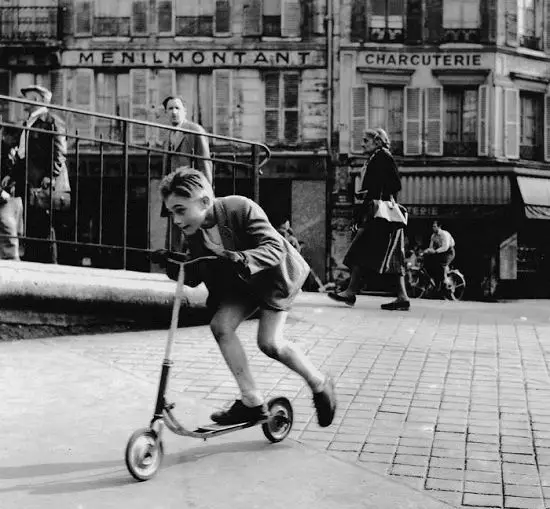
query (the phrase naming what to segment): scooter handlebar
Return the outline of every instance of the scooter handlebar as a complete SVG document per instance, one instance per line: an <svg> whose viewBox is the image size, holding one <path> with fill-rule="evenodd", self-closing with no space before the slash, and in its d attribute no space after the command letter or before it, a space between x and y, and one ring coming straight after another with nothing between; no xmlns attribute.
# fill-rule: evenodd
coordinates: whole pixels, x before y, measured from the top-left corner
<svg viewBox="0 0 550 509"><path fill-rule="evenodd" d="M201 261L214 260L218 259L218 257L213 255L199 257L191 259L184 253L165 250L159 250L151 253L151 258L155 263L164 264L168 262L178 263L185 266L201 262Z"/></svg>

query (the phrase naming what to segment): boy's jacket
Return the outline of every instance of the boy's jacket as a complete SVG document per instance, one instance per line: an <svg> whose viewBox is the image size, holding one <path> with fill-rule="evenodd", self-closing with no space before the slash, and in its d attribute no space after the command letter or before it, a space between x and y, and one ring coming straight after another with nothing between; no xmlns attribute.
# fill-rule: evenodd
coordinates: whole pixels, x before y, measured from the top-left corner
<svg viewBox="0 0 550 509"><path fill-rule="evenodd" d="M241 276L249 286L252 294L271 309L287 309L301 288L311 270L306 262L294 247L276 231L259 205L247 198L240 196L228 196L221 198L216 198L214 202L214 212L224 249L243 253L249 276ZM188 239L191 256L195 258L205 254L202 235L194 235Z"/></svg>

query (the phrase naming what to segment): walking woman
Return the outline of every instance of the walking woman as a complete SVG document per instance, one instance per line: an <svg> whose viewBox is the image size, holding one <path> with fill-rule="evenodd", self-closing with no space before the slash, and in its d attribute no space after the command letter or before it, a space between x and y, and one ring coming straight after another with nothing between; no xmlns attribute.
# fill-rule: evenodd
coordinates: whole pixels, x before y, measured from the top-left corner
<svg viewBox="0 0 550 509"><path fill-rule="evenodd" d="M365 130L362 145L364 152L370 156L366 164L362 185L359 194L363 197L363 203L358 207L354 227L357 232L344 259L344 264L351 269L351 277L347 288L339 293L331 292L327 295L334 300L352 306L356 303L356 295L360 291L363 277L368 271L395 275L397 298L390 303L382 304L381 308L387 310L408 310L411 305L405 289L404 226L381 219L374 219L374 208L373 200L388 200L392 197L397 200L397 195L401 189L400 176L394 159L389 149L390 143L387 133L381 128Z"/></svg>

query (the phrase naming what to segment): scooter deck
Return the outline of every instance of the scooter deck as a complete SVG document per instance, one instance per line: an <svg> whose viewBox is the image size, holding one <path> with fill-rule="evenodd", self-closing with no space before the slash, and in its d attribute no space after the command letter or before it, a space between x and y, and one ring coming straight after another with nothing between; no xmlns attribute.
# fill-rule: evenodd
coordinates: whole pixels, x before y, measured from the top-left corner
<svg viewBox="0 0 550 509"><path fill-rule="evenodd" d="M194 431L194 433L198 433L207 436L212 436L239 430L255 426L255 425L262 424L268 420L261 420L259 421L250 421L242 423L226 425L223 425L215 423L210 423L206 425L198 427Z"/></svg>

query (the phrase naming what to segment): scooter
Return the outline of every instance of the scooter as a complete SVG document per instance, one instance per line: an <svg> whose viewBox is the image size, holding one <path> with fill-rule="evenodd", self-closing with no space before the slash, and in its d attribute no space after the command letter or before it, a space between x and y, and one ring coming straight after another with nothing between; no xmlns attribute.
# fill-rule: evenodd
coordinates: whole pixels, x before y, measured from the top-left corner
<svg viewBox="0 0 550 509"><path fill-rule="evenodd" d="M175 403L168 403L165 397L170 371L173 364L171 357L175 334L178 324L180 308L182 301L186 266L208 260L216 260L216 256L206 256L190 260L183 254L179 253L169 252L166 257L171 262L179 264L179 270L172 312L171 320L160 377L154 415L148 427L135 431L129 438L125 452L125 462L130 473L137 481L146 481L155 476L161 465L164 453L162 434L164 426L177 435L203 439L203 440L252 427L257 425L261 425L263 433L268 440L274 443L284 440L290 432L293 424L293 410L290 401L284 397L277 397L268 401L269 416L266 420L245 422L231 425L221 425L212 422L193 430L187 429L178 421L173 413Z"/></svg>

